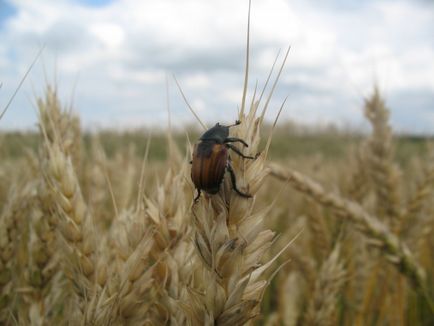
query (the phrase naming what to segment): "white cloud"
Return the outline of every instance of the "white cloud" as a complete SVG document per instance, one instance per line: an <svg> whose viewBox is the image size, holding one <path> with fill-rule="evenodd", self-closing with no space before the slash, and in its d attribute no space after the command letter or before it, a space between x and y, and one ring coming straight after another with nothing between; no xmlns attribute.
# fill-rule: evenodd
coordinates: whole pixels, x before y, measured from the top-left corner
<svg viewBox="0 0 434 326"><path fill-rule="evenodd" d="M107 23L97 23L90 26L90 30L101 42L107 50L119 48L122 44L125 38L125 34L123 28L117 24Z"/></svg>
<svg viewBox="0 0 434 326"><path fill-rule="evenodd" d="M0 94L0 106L5 101L42 44L46 44L44 55L45 69L51 72L57 65L57 74L68 95L79 75L76 103L86 127L105 121L103 125L127 125L131 123L162 123L166 118L164 113L166 102L165 78L175 72L188 97L198 105L205 120L229 120L241 98L247 16L247 1L222 0L217 2L194 0L134 0L114 1L103 7L89 7L66 0L57 1L41 0L37 1L13 0L17 13L0 28L0 66L4 86ZM279 48L283 50L291 43L292 47L276 98L276 104L289 94L289 116L307 122L330 121L358 123L362 118L357 105L362 105L361 97L367 95L376 79L401 113L405 102L400 95L423 90L417 94L426 97L419 107L411 107L412 113L434 108L434 45L432 41L434 26L434 10L421 2L399 1L367 1L344 9L317 1L253 0L251 28L251 91L257 79L262 86ZM0 128L32 126L36 120L33 109L26 109L31 88L27 82L27 92L21 92L14 104L22 110L11 110L0 124ZM175 87L171 92L173 110L179 121L192 119ZM32 73L32 82L39 86L44 83L41 63ZM427 129L430 119L421 119L411 124L411 128Z"/></svg>
<svg viewBox="0 0 434 326"><path fill-rule="evenodd" d="M183 77L182 82L183 86L187 88L199 90L209 88L211 85L211 81L209 77L205 74L203 73L195 73L197 74L188 75Z"/></svg>

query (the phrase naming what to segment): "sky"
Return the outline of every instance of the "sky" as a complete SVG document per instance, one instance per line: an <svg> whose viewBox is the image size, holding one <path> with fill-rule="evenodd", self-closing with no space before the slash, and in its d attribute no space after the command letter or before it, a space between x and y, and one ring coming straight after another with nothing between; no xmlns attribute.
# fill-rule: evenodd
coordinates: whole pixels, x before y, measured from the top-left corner
<svg viewBox="0 0 434 326"><path fill-rule="evenodd" d="M0 124L0 130L20 130L35 129L37 125L36 97L43 96L46 83L56 84L63 103L74 108L86 129L97 130L104 128L127 129L149 126L165 127L167 123L167 103L171 109L172 122L176 126L197 123L185 104L172 76L176 77L191 105L208 125L234 121L241 102L244 75L248 1L244 0L121 0L0 0L0 110L4 107L39 50L44 46L44 50ZM253 93L255 82L262 88L275 58L280 51L279 64L288 45L291 49L279 83L270 103L268 118L271 122L283 100L288 97L281 120L290 119L303 124L314 125L334 124L343 128L365 128L367 124L363 117L363 102L377 84L391 112L391 124L397 132L434 134L434 0L384 0L380 1L330 0L252 0L249 95Z"/></svg>

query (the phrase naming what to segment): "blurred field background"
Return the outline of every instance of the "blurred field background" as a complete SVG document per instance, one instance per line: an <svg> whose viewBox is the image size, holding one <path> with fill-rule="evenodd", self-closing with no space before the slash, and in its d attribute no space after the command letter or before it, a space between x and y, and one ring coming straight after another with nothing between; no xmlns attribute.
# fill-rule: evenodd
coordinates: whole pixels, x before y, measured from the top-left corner
<svg viewBox="0 0 434 326"><path fill-rule="evenodd" d="M256 268L274 256L273 270L266 273L266 290L252 302L246 289L240 295L242 305L226 306L232 295L223 276L212 272L223 292L223 305L208 302L205 296L221 293L191 275L205 272L199 260L200 244L193 245L192 238L204 226L191 217L194 188L189 178L190 145L200 136L200 129L193 127L171 133L164 129L123 132L103 131L91 134L81 131L78 117L69 110L64 110L54 90L50 87L38 101L40 133L0 133L1 302L1 319L3 324L44 325L63 323L105 325L147 324L151 325L196 324L240 325L252 323L260 325L430 325L434 323L433 303L434 293L433 189L434 177L432 137L394 135L389 123L389 111L377 89L366 101L363 110L371 124L371 129L364 133L332 127L304 127L282 120L274 130L268 158L264 163L264 177L253 202L233 195L230 200L223 193L199 200L206 220L207 204L224 197L228 206L246 204L259 215L258 225L278 236L262 249L253 241L250 245L261 252ZM265 124L260 130L261 140L252 138L259 150L266 152L267 140L273 126ZM188 291L196 286L204 291L203 302ZM247 253L240 249L238 258L245 261ZM242 175L250 170L240 167L236 171ZM246 136L253 125L245 122ZM213 308L213 323L207 316ZM124 276L130 285L123 289ZM210 221L217 224L217 214Z"/></svg>
<svg viewBox="0 0 434 326"><path fill-rule="evenodd" d="M356 148L368 135L359 131L341 130L337 127L327 127L301 126L293 122L282 122L276 128L270 150L271 159L279 160L321 157L328 161L345 159L350 148ZM164 161L167 157L167 136L164 130L141 129L130 131L103 131L96 133L108 157L112 157L117 152L126 146L133 146L136 154L140 157L144 155L146 148L146 141L149 135L152 139L149 150L149 161ZM38 133L32 132L2 132L2 142L1 155L10 159L18 159L23 157L28 149L36 149L41 139ZM427 155L426 147L434 138L430 136L408 135L395 135L394 139L396 150L395 157L398 162L405 165L414 157L423 157ZM175 142L181 149L185 149L188 134L192 141L200 136L200 130L195 126L182 131L173 131L173 137ZM83 145L86 155L91 149L91 141L94 133L83 133ZM265 131L269 130L271 126L265 126Z"/></svg>

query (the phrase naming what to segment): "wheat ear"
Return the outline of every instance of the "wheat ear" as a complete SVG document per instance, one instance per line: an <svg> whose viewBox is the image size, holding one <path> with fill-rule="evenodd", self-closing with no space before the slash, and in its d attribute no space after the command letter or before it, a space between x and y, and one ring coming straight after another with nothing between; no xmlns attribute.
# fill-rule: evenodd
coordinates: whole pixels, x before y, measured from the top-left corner
<svg viewBox="0 0 434 326"><path fill-rule="evenodd" d="M386 258L404 275L412 282L417 290L426 297L426 275L424 270L418 263L406 245L400 241L398 237L390 231L388 227L377 218L364 210L359 204L324 190L322 186L301 173L288 169L284 169L277 165L271 163L270 167L272 175L280 180L289 182L298 190L324 205L332 208L342 217L347 218L355 224L365 236L369 239L371 244L376 245L381 248L386 255ZM428 302L432 299L427 298Z"/></svg>
<svg viewBox="0 0 434 326"><path fill-rule="evenodd" d="M386 107L384 101L380 95L379 89L376 87L372 96L365 101L365 106L364 110L366 118L370 121L372 128L372 133L364 145L363 160L367 162L369 167L368 172L371 177L377 200L376 204L377 208L376 213L379 218L383 219L393 232L398 233L402 217L402 214L400 205L401 201L399 189L399 178L400 172L397 166L393 162L394 151L392 130L389 124L389 111Z"/></svg>
<svg viewBox="0 0 434 326"><path fill-rule="evenodd" d="M45 178L55 212L58 219L56 227L60 234L59 243L62 251L64 272L74 287L76 310L71 307L72 319L82 323L95 322L105 316L98 316L98 308L101 304L99 295L101 290L101 286L107 279L98 277L108 274L102 271L97 274L96 243L94 233L94 226L92 216L84 200L74 167L73 160L74 154L78 154L74 140L80 135L71 133L77 120L61 110L56 92L48 87L45 100L37 100L40 114L40 127L44 142L42 154L42 173ZM102 270L107 267L101 266Z"/></svg>

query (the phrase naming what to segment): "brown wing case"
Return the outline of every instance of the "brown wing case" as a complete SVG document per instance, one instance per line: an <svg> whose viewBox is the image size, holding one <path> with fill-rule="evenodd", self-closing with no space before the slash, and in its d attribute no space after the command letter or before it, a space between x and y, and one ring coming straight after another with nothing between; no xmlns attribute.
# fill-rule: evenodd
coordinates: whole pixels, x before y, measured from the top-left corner
<svg viewBox="0 0 434 326"><path fill-rule="evenodd" d="M193 183L195 184L196 188L212 194L218 193L221 182L223 179L226 168L228 157L228 152L225 145L205 142L201 142L195 146L193 155L191 175Z"/></svg>

